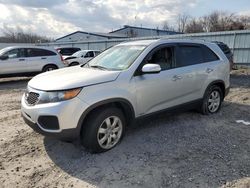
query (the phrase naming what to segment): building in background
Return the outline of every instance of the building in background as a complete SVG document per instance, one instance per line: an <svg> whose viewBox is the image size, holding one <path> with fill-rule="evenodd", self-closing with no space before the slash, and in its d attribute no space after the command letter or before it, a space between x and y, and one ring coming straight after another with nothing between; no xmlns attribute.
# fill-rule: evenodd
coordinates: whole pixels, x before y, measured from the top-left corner
<svg viewBox="0 0 250 188"><path fill-rule="evenodd" d="M57 42L69 42L86 41L94 41L99 40L116 39L121 39L128 38L124 35L120 34L104 33L86 32L81 31L77 31L75 32L74 32L59 38L54 41Z"/></svg>
<svg viewBox="0 0 250 188"><path fill-rule="evenodd" d="M181 34L181 33L173 31L164 30L148 28L140 27L130 26L128 25L124 25L124 27L120 29L118 29L114 31L110 32L110 34L123 35L129 38L138 37L144 37L155 36L170 35L177 34Z"/></svg>
<svg viewBox="0 0 250 188"><path fill-rule="evenodd" d="M68 42L87 41L94 41L103 40L116 39L120 39L137 37L141 37L160 36L167 35L180 34L177 32L164 30L148 28L131 26L125 25L123 28L107 33L86 32L82 31L77 31L69 34L65 36L59 38L54 41L57 42Z"/></svg>

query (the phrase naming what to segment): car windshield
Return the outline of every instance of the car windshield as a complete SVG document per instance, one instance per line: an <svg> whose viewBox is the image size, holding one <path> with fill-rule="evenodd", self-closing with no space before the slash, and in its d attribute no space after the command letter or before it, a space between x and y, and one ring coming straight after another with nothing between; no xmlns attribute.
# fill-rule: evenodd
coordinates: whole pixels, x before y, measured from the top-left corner
<svg viewBox="0 0 250 188"><path fill-rule="evenodd" d="M105 51L91 60L86 66L91 67L93 67L108 70L124 70L128 68L135 60L145 48L147 46L141 45L134 46L130 45L122 45L120 46L116 46L109 49Z"/></svg>
<svg viewBox="0 0 250 188"><path fill-rule="evenodd" d="M72 55L72 56L77 57L81 57L83 55L84 56L85 55L87 51L78 51L73 54Z"/></svg>

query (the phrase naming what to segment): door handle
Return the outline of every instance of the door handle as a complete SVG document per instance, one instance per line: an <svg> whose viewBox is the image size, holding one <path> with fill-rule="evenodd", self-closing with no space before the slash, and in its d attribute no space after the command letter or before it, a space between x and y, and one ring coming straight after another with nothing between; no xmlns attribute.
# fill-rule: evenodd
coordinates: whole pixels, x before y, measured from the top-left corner
<svg viewBox="0 0 250 188"><path fill-rule="evenodd" d="M206 71L208 73L212 72L214 70L210 68L207 68Z"/></svg>
<svg viewBox="0 0 250 188"><path fill-rule="evenodd" d="M172 78L172 81L176 81L182 79L182 76L176 75L175 74Z"/></svg>
<svg viewBox="0 0 250 188"><path fill-rule="evenodd" d="M19 61L25 61L25 59L19 59Z"/></svg>
<svg viewBox="0 0 250 188"><path fill-rule="evenodd" d="M46 57L42 57L41 59L48 59Z"/></svg>

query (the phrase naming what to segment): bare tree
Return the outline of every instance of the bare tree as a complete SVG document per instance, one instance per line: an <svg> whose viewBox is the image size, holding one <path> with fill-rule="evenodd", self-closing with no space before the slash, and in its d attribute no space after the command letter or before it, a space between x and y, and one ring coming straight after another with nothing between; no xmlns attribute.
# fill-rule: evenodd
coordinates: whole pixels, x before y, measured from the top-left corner
<svg viewBox="0 0 250 188"><path fill-rule="evenodd" d="M170 25L168 21L164 21L163 24L162 29L168 31L175 31L175 28L174 27Z"/></svg>
<svg viewBox="0 0 250 188"><path fill-rule="evenodd" d="M25 33L22 29L18 27L15 29L8 27L7 28L6 24L2 30L3 35L4 36L0 37L0 42L11 43L33 43L44 42L48 42L52 41L52 39L45 37L32 33Z"/></svg>
<svg viewBox="0 0 250 188"><path fill-rule="evenodd" d="M188 22L191 17L192 16L188 16L190 15L183 13L185 14L179 14L177 20L177 25L178 29L177 27L178 32L180 32L184 33L186 29L186 26Z"/></svg>
<svg viewBox="0 0 250 188"><path fill-rule="evenodd" d="M194 18L192 19L187 23L185 31L188 33L193 33L204 32L203 25L201 21L202 20L197 20Z"/></svg>

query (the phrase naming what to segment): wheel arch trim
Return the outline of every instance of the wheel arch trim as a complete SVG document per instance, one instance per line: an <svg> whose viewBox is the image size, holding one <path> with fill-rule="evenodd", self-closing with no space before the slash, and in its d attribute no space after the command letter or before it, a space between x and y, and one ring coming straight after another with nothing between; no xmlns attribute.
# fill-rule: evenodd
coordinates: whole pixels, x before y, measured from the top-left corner
<svg viewBox="0 0 250 188"><path fill-rule="evenodd" d="M122 106L125 108L127 108L128 106L130 112L127 112L130 114L124 114L124 115L126 119L126 115L129 115L132 121L133 120L135 119L135 112L132 104L127 99L121 98L111 98L113 99L108 99L97 102L88 107L82 114L79 120L78 121L77 127L79 134L83 126L83 124L86 119L86 118L91 112L99 107L102 107L106 105L118 103L122 105L122 104L126 104L126 107Z"/></svg>

